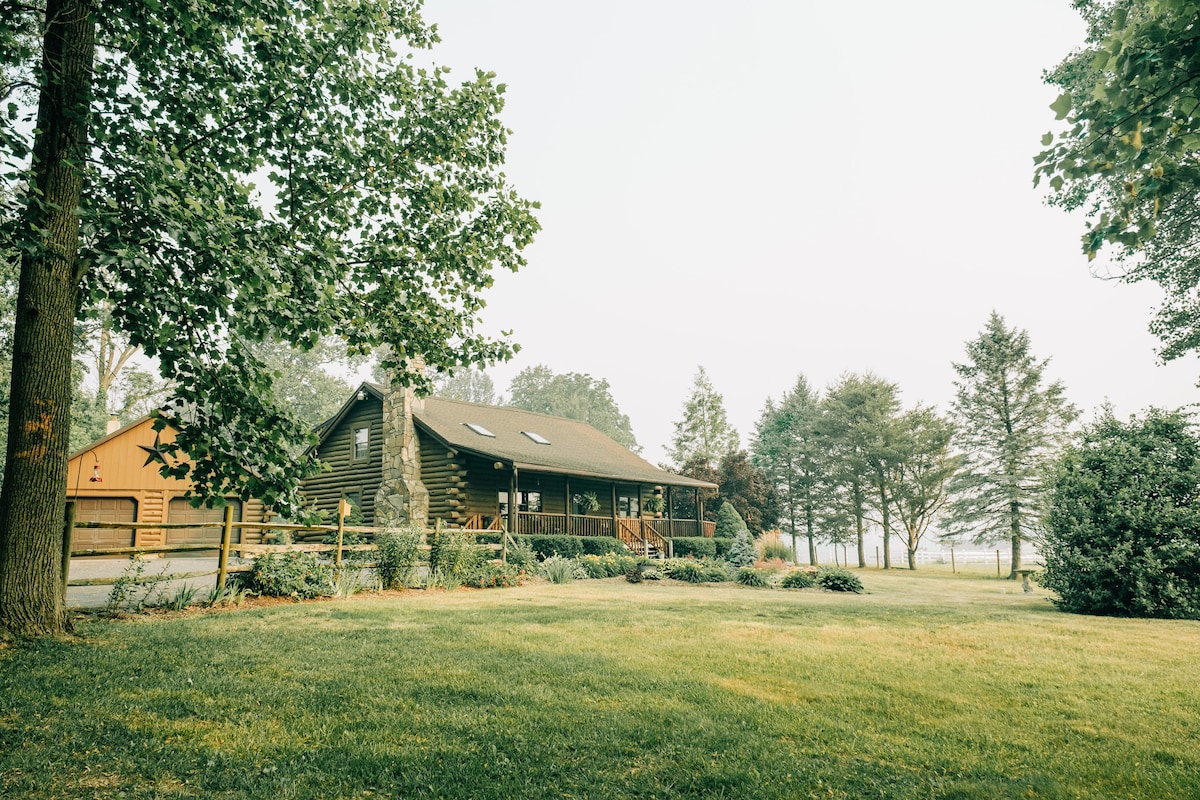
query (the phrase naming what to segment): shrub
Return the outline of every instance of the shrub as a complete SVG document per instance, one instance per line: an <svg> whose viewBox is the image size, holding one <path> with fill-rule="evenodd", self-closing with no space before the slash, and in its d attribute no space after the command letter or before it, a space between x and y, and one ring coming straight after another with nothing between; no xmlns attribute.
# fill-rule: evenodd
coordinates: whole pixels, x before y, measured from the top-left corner
<svg viewBox="0 0 1200 800"><path fill-rule="evenodd" d="M659 569L652 567L646 567L640 570L642 579L647 580L653 580L657 581L662 579L662 574Z"/></svg>
<svg viewBox="0 0 1200 800"><path fill-rule="evenodd" d="M737 532L727 560L736 567L752 566L757 559L757 552L753 539L747 530L743 529Z"/></svg>
<svg viewBox="0 0 1200 800"><path fill-rule="evenodd" d="M114 613L126 606L140 614L149 603L151 595L157 591L160 585L168 581L165 572L167 568L166 562L156 575L145 577L145 571L149 561L140 553L135 553L130 558L130 562L113 584L108 596L105 608L107 612Z"/></svg>
<svg viewBox="0 0 1200 800"><path fill-rule="evenodd" d="M696 537L681 537L672 539L674 556L678 558L694 557L695 558L714 557L718 555L716 540L712 538Z"/></svg>
<svg viewBox="0 0 1200 800"><path fill-rule="evenodd" d="M732 504L725 500L720 507L716 516L716 536L730 538L734 537L739 530L747 530L747 525L742 517Z"/></svg>
<svg viewBox="0 0 1200 800"><path fill-rule="evenodd" d="M420 558L420 546L424 535L420 528L413 526L406 526L396 529L387 529L376 538L378 550L376 554L377 570L382 588L387 589L402 588L415 582L417 578L417 569Z"/></svg>
<svg viewBox="0 0 1200 800"><path fill-rule="evenodd" d="M750 566L744 566L738 569L735 579L737 583L747 586L758 587L765 587L769 586L766 574L762 571Z"/></svg>
<svg viewBox="0 0 1200 800"><path fill-rule="evenodd" d="M540 564L539 571L542 576L556 584L568 583L575 580L577 564L573 559L557 555L552 555Z"/></svg>
<svg viewBox="0 0 1200 800"><path fill-rule="evenodd" d="M734 574L730 566L727 562L718 559L710 560L705 559L700 562L702 567L702 573L706 582L725 582L731 580Z"/></svg>
<svg viewBox="0 0 1200 800"><path fill-rule="evenodd" d="M473 537L465 531L453 530L435 530L430 536L430 583L450 589L456 588L469 580L475 573L482 559Z"/></svg>
<svg viewBox="0 0 1200 800"><path fill-rule="evenodd" d="M583 545L580 539L587 538L562 535L537 535L527 537L534 551L544 560L554 555L558 555L567 558L572 558L583 555Z"/></svg>
<svg viewBox="0 0 1200 800"><path fill-rule="evenodd" d="M537 556L530 542L525 537L516 537L507 552L507 560L508 564L528 573L533 571L536 567L537 561Z"/></svg>
<svg viewBox="0 0 1200 800"><path fill-rule="evenodd" d="M628 554L628 549L621 540L615 537L597 536L579 537L582 554L589 555L604 555L609 553Z"/></svg>
<svg viewBox="0 0 1200 800"><path fill-rule="evenodd" d="M1151 409L1142 420L1133 416L1127 424L1116 420L1109 410L1083 430L1076 442L1064 450L1050 480L1045 539L1041 548L1046 564L1039 583L1058 593L1057 606L1071 612L1119 616L1200 619L1200 503L1196 490L1200 482L1200 444L1190 419L1179 413Z"/></svg>
<svg viewBox="0 0 1200 800"><path fill-rule="evenodd" d="M705 581L704 572L701 562L693 559L672 559L664 562L663 570L666 575L671 578L692 583L700 583Z"/></svg>
<svg viewBox="0 0 1200 800"><path fill-rule="evenodd" d="M791 547L776 541L772 541L763 543L761 556L764 561L775 559L787 562L795 561L795 556Z"/></svg>
<svg viewBox="0 0 1200 800"><path fill-rule="evenodd" d="M249 588L260 595L305 599L321 596L332 596L336 590L336 570L332 564L321 560L315 553L303 552L282 552L278 553L264 553L255 557L249 576Z"/></svg>
<svg viewBox="0 0 1200 800"><path fill-rule="evenodd" d="M527 573L525 569L511 563L505 564L486 561L479 565L476 575L466 582L467 584L478 588L505 588L521 585Z"/></svg>
<svg viewBox="0 0 1200 800"><path fill-rule="evenodd" d="M586 572L589 578L604 578L615 577L626 574L629 570L637 568L643 559L627 553L623 555L614 553L610 553L603 555L585 555L575 560Z"/></svg>
<svg viewBox="0 0 1200 800"><path fill-rule="evenodd" d="M716 537L710 540L714 543L715 549L715 557L719 559L727 559L732 549L735 539L727 537Z"/></svg>
<svg viewBox="0 0 1200 800"><path fill-rule="evenodd" d="M635 567L626 571L625 576L627 582L634 583L639 583L643 581L642 569Z"/></svg>
<svg viewBox="0 0 1200 800"><path fill-rule="evenodd" d="M694 583L711 582L722 582L730 580L730 575L726 564L722 561L705 559L700 560L689 558L675 558L662 562L661 573L673 579Z"/></svg>
<svg viewBox="0 0 1200 800"><path fill-rule="evenodd" d="M793 570L783 577L781 584L782 588L789 589L801 589L810 588L816 585L816 579L810 572L803 570Z"/></svg>
<svg viewBox="0 0 1200 800"><path fill-rule="evenodd" d="M816 581L824 590L831 591L862 593L864 588L859 578L851 572L841 568L823 568L817 574Z"/></svg>

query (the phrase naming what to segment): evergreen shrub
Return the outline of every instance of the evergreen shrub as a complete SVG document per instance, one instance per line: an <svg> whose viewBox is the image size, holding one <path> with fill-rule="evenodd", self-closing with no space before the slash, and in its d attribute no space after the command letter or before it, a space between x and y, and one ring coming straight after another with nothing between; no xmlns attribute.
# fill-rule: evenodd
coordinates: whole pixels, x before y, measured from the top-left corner
<svg viewBox="0 0 1200 800"><path fill-rule="evenodd" d="M674 555L678 558L694 557L698 559L707 557L712 558L718 555L716 539L701 537L678 537L672 539Z"/></svg>

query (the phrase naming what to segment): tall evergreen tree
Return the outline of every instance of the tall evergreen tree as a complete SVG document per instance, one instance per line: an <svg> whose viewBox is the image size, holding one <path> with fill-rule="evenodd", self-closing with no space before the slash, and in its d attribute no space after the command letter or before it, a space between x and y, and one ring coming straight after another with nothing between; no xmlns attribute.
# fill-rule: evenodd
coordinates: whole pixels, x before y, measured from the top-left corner
<svg viewBox="0 0 1200 800"><path fill-rule="evenodd" d="M1037 528L1044 500L1044 465L1066 439L1069 425L1078 417L1078 409L1066 399L1062 381L1047 382L1045 374L1048 359L1039 361L1033 356L1027 331L1007 327L1003 318L994 310L979 337L966 344L967 362L953 364L958 377L952 415L957 425L956 444L963 454L964 465L950 485L954 498L948 509L951 535L968 535L979 544L1008 539L1011 543L1010 578L1015 579L1021 566L1022 544Z"/></svg>
<svg viewBox="0 0 1200 800"><path fill-rule="evenodd" d="M739 449L739 436L728 422L723 396L715 390L703 367L699 367L693 383L691 394L684 404L681 417L674 425L674 431L668 452L677 470L697 459L715 465L727 454Z"/></svg>
<svg viewBox="0 0 1200 800"><path fill-rule="evenodd" d="M784 394L778 406L769 400L758 422L751 448L755 464L764 472L774 489L778 500L781 525L793 537L793 551L798 553L795 540L802 534L807 540L810 565L817 565L816 545L819 523L829 503L829 461L826 450L828 441L821 431L822 411L818 394L813 391L805 377L800 375L792 389Z"/></svg>
<svg viewBox="0 0 1200 800"><path fill-rule="evenodd" d="M870 512L876 510L884 539L884 565L890 567L891 506L888 500L887 472L894 457L895 438L894 425L900 406L897 386L870 373L845 375L826 391L821 429L829 444L827 450L833 460L831 475L835 490L834 496L843 516L853 520L859 568L866 567L864 536Z"/></svg>

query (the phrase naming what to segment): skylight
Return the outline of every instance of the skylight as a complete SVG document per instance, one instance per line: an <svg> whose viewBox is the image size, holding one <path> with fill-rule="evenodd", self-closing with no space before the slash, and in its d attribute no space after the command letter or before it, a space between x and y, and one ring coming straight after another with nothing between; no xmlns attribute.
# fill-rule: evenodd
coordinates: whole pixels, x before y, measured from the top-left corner
<svg viewBox="0 0 1200 800"><path fill-rule="evenodd" d="M545 445L551 445L550 441L538 433L530 431L522 431L523 434L535 443Z"/></svg>
<svg viewBox="0 0 1200 800"><path fill-rule="evenodd" d="M491 438L495 438L496 435L483 426L475 423L468 423L462 423L471 430L479 435Z"/></svg>

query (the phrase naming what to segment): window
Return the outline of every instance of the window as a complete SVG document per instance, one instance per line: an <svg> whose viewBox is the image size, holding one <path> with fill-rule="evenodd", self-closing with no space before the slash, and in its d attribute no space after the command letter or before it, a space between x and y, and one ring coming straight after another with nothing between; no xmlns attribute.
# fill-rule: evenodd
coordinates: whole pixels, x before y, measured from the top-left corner
<svg viewBox="0 0 1200 800"><path fill-rule="evenodd" d="M638 517L640 504L638 495L620 495L618 498L618 516L623 517Z"/></svg>
<svg viewBox="0 0 1200 800"><path fill-rule="evenodd" d="M541 493L536 491L527 492L523 491L518 493L519 500L518 511L525 512L540 513L542 510ZM507 516L509 512L508 492L499 492L499 512L500 516Z"/></svg>
<svg viewBox="0 0 1200 800"><path fill-rule="evenodd" d="M543 445L551 445L550 441L538 433L529 431L522 431L523 434L535 443Z"/></svg>
<svg viewBox="0 0 1200 800"><path fill-rule="evenodd" d="M491 438L495 438L495 434L483 426L475 423L462 423L467 427L474 432L479 435Z"/></svg>
<svg viewBox="0 0 1200 800"><path fill-rule="evenodd" d="M356 461L368 459L370 450L369 427L360 427L353 430L353 437L352 460Z"/></svg>

